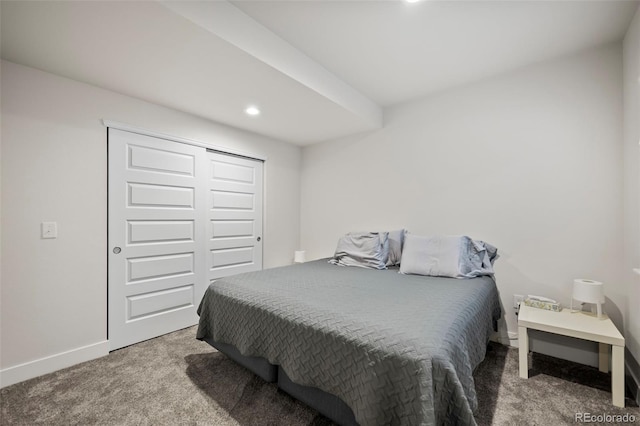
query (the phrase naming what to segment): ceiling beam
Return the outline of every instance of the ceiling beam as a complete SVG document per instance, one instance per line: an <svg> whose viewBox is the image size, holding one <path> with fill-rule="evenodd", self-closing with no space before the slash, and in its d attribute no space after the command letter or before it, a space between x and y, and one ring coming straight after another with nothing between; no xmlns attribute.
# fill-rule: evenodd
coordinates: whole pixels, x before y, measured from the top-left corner
<svg viewBox="0 0 640 426"><path fill-rule="evenodd" d="M169 9L270 66L370 123L373 128L381 128L383 123L383 113L381 107L283 39L227 1L205 1L201 2L183 1L161 1L160 3Z"/></svg>

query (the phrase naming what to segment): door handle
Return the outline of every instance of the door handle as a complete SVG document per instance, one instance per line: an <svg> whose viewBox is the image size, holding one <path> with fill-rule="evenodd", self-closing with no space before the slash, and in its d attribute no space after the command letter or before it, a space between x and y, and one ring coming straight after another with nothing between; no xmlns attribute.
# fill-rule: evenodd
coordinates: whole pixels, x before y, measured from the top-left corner
<svg viewBox="0 0 640 426"><path fill-rule="evenodd" d="M114 247L113 249L113 253L115 254L119 254L121 252L121 248L119 247Z"/></svg>
<svg viewBox="0 0 640 426"><path fill-rule="evenodd" d="M261 241L261 237L257 237L257 241L260 242Z"/></svg>

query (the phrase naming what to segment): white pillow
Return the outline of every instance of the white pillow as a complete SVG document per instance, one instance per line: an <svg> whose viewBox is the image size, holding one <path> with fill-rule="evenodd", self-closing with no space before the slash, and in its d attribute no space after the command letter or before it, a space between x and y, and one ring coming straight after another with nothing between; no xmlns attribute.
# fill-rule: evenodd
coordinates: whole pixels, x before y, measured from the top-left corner
<svg viewBox="0 0 640 426"><path fill-rule="evenodd" d="M386 264L389 254L388 232L361 232L359 233L348 233L339 239L334 256L329 262L333 264L344 266L354 266L375 269L386 269Z"/></svg>

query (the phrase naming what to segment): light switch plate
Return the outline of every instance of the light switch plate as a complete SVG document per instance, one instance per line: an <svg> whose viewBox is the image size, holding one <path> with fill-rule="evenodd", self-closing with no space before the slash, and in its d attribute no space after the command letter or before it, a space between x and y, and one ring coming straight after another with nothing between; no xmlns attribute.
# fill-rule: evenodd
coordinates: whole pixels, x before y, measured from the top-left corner
<svg viewBox="0 0 640 426"><path fill-rule="evenodd" d="M44 239L53 239L57 238L57 222L42 222L41 227L41 237Z"/></svg>

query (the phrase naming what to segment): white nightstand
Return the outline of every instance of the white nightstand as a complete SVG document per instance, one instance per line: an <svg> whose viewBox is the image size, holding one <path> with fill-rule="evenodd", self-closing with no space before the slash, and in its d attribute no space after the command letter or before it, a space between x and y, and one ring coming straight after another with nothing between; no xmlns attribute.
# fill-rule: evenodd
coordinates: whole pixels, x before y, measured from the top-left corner
<svg viewBox="0 0 640 426"><path fill-rule="evenodd" d="M572 312L568 309L563 309L560 313L531 307L521 304L518 317L519 339L519 373L521 378L528 379L528 354L529 350L528 329L533 329L598 342L599 346L599 369L603 372L608 372L609 362L609 347L612 347L612 360L611 364L612 382L612 397L613 405L624 408L624 348L625 342L624 338L612 322L606 315L601 318L587 312Z"/></svg>

